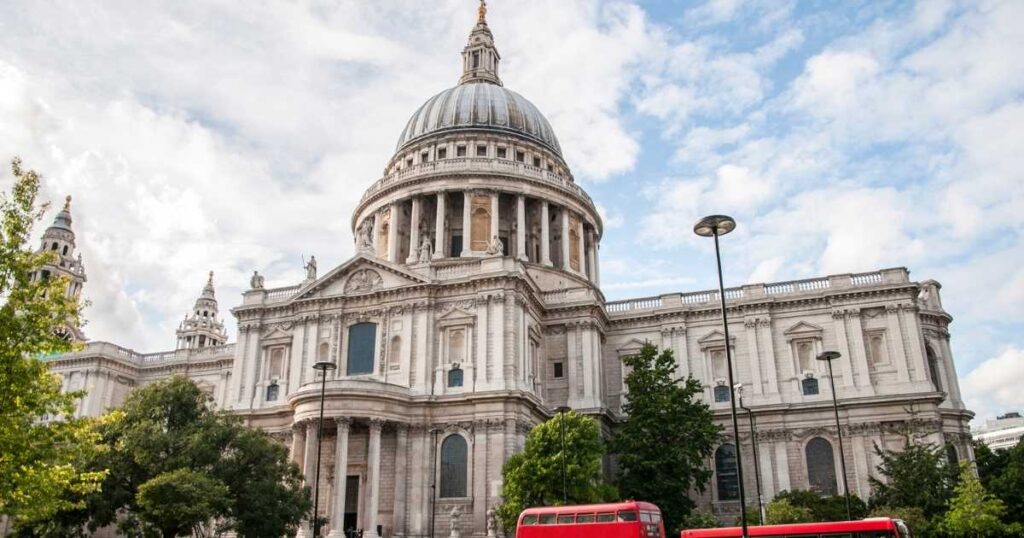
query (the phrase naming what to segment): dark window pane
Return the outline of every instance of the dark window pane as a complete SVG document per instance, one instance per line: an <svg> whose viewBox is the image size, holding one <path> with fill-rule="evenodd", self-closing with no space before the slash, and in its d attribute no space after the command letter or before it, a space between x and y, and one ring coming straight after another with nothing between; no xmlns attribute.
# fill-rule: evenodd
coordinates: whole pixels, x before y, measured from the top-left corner
<svg viewBox="0 0 1024 538"><path fill-rule="evenodd" d="M540 524L554 524L556 517L554 514L546 514L540 516Z"/></svg>
<svg viewBox="0 0 1024 538"><path fill-rule="evenodd" d="M574 522L574 515L559 515L557 519L557 524L570 524Z"/></svg>
<svg viewBox="0 0 1024 538"><path fill-rule="evenodd" d="M736 500L739 496L739 487L737 473L735 445L730 444L723 444L716 450L715 457L715 470L718 492L718 499L723 501Z"/></svg>
<svg viewBox="0 0 1024 538"><path fill-rule="evenodd" d="M602 513L597 515L597 522L615 522L615 515L612 513Z"/></svg>
<svg viewBox="0 0 1024 538"><path fill-rule="evenodd" d="M715 402L726 402L730 401L730 392L728 387L724 385L719 385L714 388L714 398Z"/></svg>
<svg viewBox="0 0 1024 538"><path fill-rule="evenodd" d="M628 522L637 521L638 517L636 511L618 511L618 521L623 522Z"/></svg>
<svg viewBox="0 0 1024 538"><path fill-rule="evenodd" d="M556 362L552 364L554 369L553 372L553 378L562 378L564 375L563 366L563 362Z"/></svg>
<svg viewBox="0 0 1024 538"><path fill-rule="evenodd" d="M279 391L279 385L269 385L266 390L266 401L275 401L278 399Z"/></svg>
<svg viewBox="0 0 1024 538"><path fill-rule="evenodd" d="M459 257L463 249L463 239L462 235L451 235L449 255L452 257Z"/></svg>
<svg viewBox="0 0 1024 538"><path fill-rule="evenodd" d="M468 452L466 442L462 436L455 434L447 437L442 444L441 451L441 483L440 498L466 497L467 465L467 456Z"/></svg>
<svg viewBox="0 0 1024 538"><path fill-rule="evenodd" d="M437 151L437 158L440 159L444 159L446 158L447 150L446 148L438 148Z"/></svg>
<svg viewBox="0 0 1024 538"><path fill-rule="evenodd" d="M374 363L374 355L376 332L376 323L360 323L352 325L349 330L347 375L369 374L373 373Z"/></svg>
<svg viewBox="0 0 1024 538"><path fill-rule="evenodd" d="M817 379L813 378L806 378L801 382L802 386L802 390L804 395L819 395L819 384Z"/></svg>
<svg viewBox="0 0 1024 538"><path fill-rule="evenodd" d="M522 525L532 525L536 524L538 520L538 516L536 515L527 515L526 517L525 515L522 521Z"/></svg>
<svg viewBox="0 0 1024 538"><path fill-rule="evenodd" d="M464 146L457 146L456 151L456 156L459 157L464 157L466 154L466 147Z"/></svg>
<svg viewBox="0 0 1024 538"><path fill-rule="evenodd" d="M836 471L832 446L827 440L817 436L808 443L805 450L810 490L822 495L837 495Z"/></svg>
<svg viewBox="0 0 1024 538"><path fill-rule="evenodd" d="M448 374L448 387L463 387L463 370L457 368L449 371Z"/></svg>
<svg viewBox="0 0 1024 538"><path fill-rule="evenodd" d="M576 521L578 523L591 523L595 522L595 514L581 514L577 516Z"/></svg>
<svg viewBox="0 0 1024 538"><path fill-rule="evenodd" d="M947 462L950 466L954 467L958 466L959 460L958 454L956 448L950 444L946 446L946 452Z"/></svg>

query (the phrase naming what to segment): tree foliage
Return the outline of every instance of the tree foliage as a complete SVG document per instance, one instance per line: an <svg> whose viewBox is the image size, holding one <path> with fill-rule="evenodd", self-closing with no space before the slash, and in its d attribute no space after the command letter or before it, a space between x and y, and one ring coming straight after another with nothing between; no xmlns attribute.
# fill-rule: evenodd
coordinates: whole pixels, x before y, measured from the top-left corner
<svg viewBox="0 0 1024 538"><path fill-rule="evenodd" d="M702 510L696 509L691 511L683 519L680 526L683 530L690 529L694 529L717 528L722 526L720 521L712 514Z"/></svg>
<svg viewBox="0 0 1024 538"><path fill-rule="evenodd" d="M1004 520L1010 523L1017 523L1024 524L1024 439L1009 449L992 451L982 443L976 443L974 449L979 477L984 487L1002 501L1007 508Z"/></svg>
<svg viewBox="0 0 1024 538"><path fill-rule="evenodd" d="M691 377L681 379L676 376L677 366L671 350L658 351L652 344L646 343L637 355L625 357L622 362L631 370L625 381L629 396L623 407L627 419L612 442L612 452L617 455L619 467L618 488L625 497L653 502L661 508L667 532L674 533L681 529L683 521L696 505L685 493L692 490L703 491L712 474L706 463L719 439L720 427L715 424L709 407L697 399L702 390L699 382Z"/></svg>
<svg viewBox="0 0 1024 538"><path fill-rule="evenodd" d="M14 181L11 191L0 197L0 350L0 514L6 514L20 524L46 520L59 510L75 508L74 496L93 491L98 487L103 472L82 472L81 465L95 447L96 438L86 420L72 418L76 401L83 393L62 394L60 380L50 372L41 357L71 351L73 344L61 335L67 324L79 324L81 304L65 294L67 279L56 277L34 280L29 276L53 260L53 254L47 251L37 253L28 245L34 224L42 218L48 204L37 204L41 178L36 172L22 169L19 159L12 162Z"/></svg>
<svg viewBox="0 0 1024 538"><path fill-rule="evenodd" d="M869 481L872 486L872 495L869 503L872 508L883 506L908 508L915 507L920 508L926 518L930 519L944 512L953 492L953 487L956 483L957 469L949 466L942 451L933 445L912 443L908 440L901 451L884 450L875 445L875 451L882 460L877 469L885 480L870 476Z"/></svg>
<svg viewBox="0 0 1024 538"><path fill-rule="evenodd" d="M104 448L89 464L94 468L111 470L104 480L102 493L85 495L84 508L61 513L55 535L76 536L114 523L126 536L148 536L156 532L164 535L234 531L240 536L277 536L294 534L301 520L311 511L309 488L302 487L299 468L289 461L286 449L263 432L245 427L233 416L213 410L210 398L187 378L177 376L135 390L121 407L104 417L98 428ZM211 530L208 525L214 519L217 527ZM176 496L181 502L165 502Z"/></svg>
<svg viewBox="0 0 1024 538"><path fill-rule="evenodd" d="M847 521L847 514L845 497L841 495L821 496L811 491L803 490L781 491L774 500L784 499L790 502L793 506L807 508L810 512L814 521ZM857 496L850 494L851 515L854 520L863 518L868 512L866 503Z"/></svg>
<svg viewBox="0 0 1024 538"><path fill-rule="evenodd" d="M975 475L967 462L960 465L960 478L955 490L955 495L950 502L949 507L942 520L941 529L952 538L965 538L1006 536L1006 528L1001 519L1006 510L1004 503L987 491Z"/></svg>
<svg viewBox="0 0 1024 538"><path fill-rule="evenodd" d="M609 501L617 497L615 489L603 482L601 464L605 450L596 421L570 410L534 427L527 438L524 451L509 457L503 468L502 503L497 512L505 530L515 529L516 519L523 509L534 506L563 505L563 489L562 468L563 462L562 425L564 424L564 434L567 504L582 504Z"/></svg>
<svg viewBox="0 0 1024 538"><path fill-rule="evenodd" d="M810 509L792 504L789 499L783 498L776 498L765 507L766 517L766 524L771 525L782 524L805 523L815 521Z"/></svg>

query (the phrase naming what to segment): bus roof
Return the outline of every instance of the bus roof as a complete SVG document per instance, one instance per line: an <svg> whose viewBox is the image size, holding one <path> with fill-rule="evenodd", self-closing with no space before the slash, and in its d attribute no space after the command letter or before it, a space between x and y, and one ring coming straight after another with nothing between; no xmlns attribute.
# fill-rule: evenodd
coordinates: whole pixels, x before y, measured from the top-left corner
<svg viewBox="0 0 1024 538"><path fill-rule="evenodd" d="M749 527L749 536L754 537L809 533L839 533L857 531L895 530L896 526L892 519L886 518L871 518L857 521L808 523L798 524L755 526ZM732 538L741 536L741 527L736 527L723 528L701 529L682 531L682 538Z"/></svg>
<svg viewBox="0 0 1024 538"><path fill-rule="evenodd" d="M524 510L521 515L532 514L571 513L603 512L630 509L636 509L660 512L660 509L654 504L648 502L631 500L615 503L609 503L582 505L573 505L542 507L532 507Z"/></svg>

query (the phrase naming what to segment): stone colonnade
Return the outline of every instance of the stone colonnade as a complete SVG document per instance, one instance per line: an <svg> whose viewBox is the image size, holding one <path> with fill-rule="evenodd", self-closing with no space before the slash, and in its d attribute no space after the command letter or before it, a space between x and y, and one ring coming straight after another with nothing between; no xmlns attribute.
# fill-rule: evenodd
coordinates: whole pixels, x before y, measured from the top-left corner
<svg viewBox="0 0 1024 538"><path fill-rule="evenodd" d="M492 190L468 190L464 191L441 191L431 195L415 196L393 201L373 216L373 238L376 255L395 263L415 264L445 258L508 254L520 260L559 268L580 275L599 286L598 236L594 227L588 224L583 216L567 207L554 204L546 200ZM452 237L461 237L461 251L452 253ZM498 245L494 240L502 236L509 245ZM433 226L430 226L430 209L433 209ZM456 207L461 201L461 214L456 214Z"/></svg>

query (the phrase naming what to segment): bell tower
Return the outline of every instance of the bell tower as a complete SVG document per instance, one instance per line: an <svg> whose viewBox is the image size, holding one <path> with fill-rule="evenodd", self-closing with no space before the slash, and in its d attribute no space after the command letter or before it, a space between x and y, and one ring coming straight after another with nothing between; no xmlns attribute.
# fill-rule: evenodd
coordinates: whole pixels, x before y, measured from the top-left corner
<svg viewBox="0 0 1024 538"><path fill-rule="evenodd" d="M500 61L500 56L494 44L494 39L486 21L486 2L481 0L478 10L478 17L477 22L470 34L468 42L463 51L463 73L458 84L477 82L491 83L501 87L502 83L498 75L498 65Z"/></svg>
<svg viewBox="0 0 1024 538"><path fill-rule="evenodd" d="M227 335L224 327L223 320L218 319L218 307L213 284L213 271L210 271L208 279L192 310L181 323L176 331L177 337L177 349L194 349L224 345L227 339Z"/></svg>
<svg viewBox="0 0 1024 538"><path fill-rule="evenodd" d="M55 276L61 276L67 279L68 283L64 293L68 296L77 300L80 296L84 284L87 280L81 255L75 253L75 234L72 229L72 218L70 210L71 196L67 196L63 208L56 216L52 224L45 231L41 239L41 244L36 253L49 252L54 256L49 262L32 274L32 280L48 279ZM85 337L80 328L76 326L69 326L67 336L74 341L84 341Z"/></svg>

